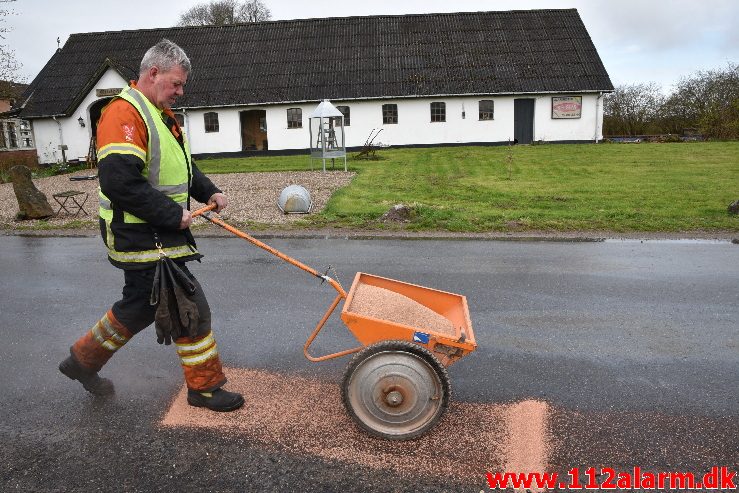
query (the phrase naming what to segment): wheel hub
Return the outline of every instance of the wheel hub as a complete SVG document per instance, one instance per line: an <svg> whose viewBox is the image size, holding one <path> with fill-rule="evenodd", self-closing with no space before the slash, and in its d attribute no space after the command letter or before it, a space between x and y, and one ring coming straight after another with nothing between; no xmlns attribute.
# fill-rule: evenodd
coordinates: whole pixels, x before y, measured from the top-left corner
<svg viewBox="0 0 739 493"><path fill-rule="evenodd" d="M402 404L403 400L403 396L401 392L397 390L390 390L386 395L385 399L387 404L392 407L396 407Z"/></svg>

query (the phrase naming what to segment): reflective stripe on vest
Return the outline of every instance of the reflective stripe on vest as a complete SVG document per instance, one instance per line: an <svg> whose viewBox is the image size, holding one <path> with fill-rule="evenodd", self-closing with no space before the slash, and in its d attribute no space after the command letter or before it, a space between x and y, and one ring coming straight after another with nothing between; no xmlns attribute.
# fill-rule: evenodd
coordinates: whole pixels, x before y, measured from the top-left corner
<svg viewBox="0 0 739 493"><path fill-rule="evenodd" d="M141 263L154 262L160 259L159 251L155 250L134 252L122 252L109 249L109 257L116 261L124 263ZM165 248L162 249L166 256L170 258L176 258L193 255L193 251L189 245L181 245L181 246Z"/></svg>
<svg viewBox="0 0 739 493"><path fill-rule="evenodd" d="M120 143L114 143L103 146L98 150L97 155L98 160L100 160L112 153L133 155L140 158L142 161L146 162L146 153L139 148L139 147L132 144Z"/></svg>
<svg viewBox="0 0 739 493"><path fill-rule="evenodd" d="M158 261L160 258L159 250L149 250L134 252L121 252L114 249L114 236L111 229L111 221L105 220L105 242L108 247L108 255L112 260L123 263L149 263ZM162 249L166 256L174 259L188 256L198 253L188 245L182 245L174 247L167 247Z"/></svg>

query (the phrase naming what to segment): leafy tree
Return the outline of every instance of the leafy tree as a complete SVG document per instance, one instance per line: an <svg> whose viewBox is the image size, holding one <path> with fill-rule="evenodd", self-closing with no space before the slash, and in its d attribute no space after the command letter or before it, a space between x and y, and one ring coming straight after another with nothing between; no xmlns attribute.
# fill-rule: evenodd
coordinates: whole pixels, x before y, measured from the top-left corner
<svg viewBox="0 0 739 493"><path fill-rule="evenodd" d="M182 14L178 23L179 26L192 26L225 25L241 23L266 21L271 19L271 11L259 0L248 0L241 2L237 0L213 0L213 1L196 5Z"/></svg>

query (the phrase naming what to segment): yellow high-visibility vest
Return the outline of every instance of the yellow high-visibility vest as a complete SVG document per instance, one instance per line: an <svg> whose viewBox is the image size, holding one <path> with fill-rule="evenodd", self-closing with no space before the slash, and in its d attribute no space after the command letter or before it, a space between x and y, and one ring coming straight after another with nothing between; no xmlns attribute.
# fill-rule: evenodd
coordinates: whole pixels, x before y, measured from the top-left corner
<svg viewBox="0 0 739 493"><path fill-rule="evenodd" d="M153 187L166 195L175 202L186 209L189 195L189 186L192 179L191 156L188 143L184 136L184 152L182 147L161 118L161 111L155 106L139 91L133 87L128 87L117 96L127 101L138 111L146 125L149 138L146 154L137 146L129 143L111 143L98 149L98 160L115 153L134 155L142 159L145 164L142 174ZM114 215L111 202L99 188L99 214L106 227L106 241L109 257L117 262L130 263L143 263L157 261L161 252L157 249L129 252L115 250L115 238L110 226ZM190 245L184 244L178 246L163 248L164 253L171 258L190 256L197 253ZM123 223L146 223L146 221L123 210Z"/></svg>

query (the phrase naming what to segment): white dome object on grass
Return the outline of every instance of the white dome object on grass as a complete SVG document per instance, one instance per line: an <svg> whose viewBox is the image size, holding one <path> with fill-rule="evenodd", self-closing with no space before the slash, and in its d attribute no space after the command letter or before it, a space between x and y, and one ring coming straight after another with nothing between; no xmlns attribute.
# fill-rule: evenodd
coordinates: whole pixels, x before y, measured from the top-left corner
<svg viewBox="0 0 739 493"><path fill-rule="evenodd" d="M303 187L299 185L290 185L282 190L278 200L278 206L281 211L286 214L291 213L309 213L312 208L312 200L309 192Z"/></svg>

